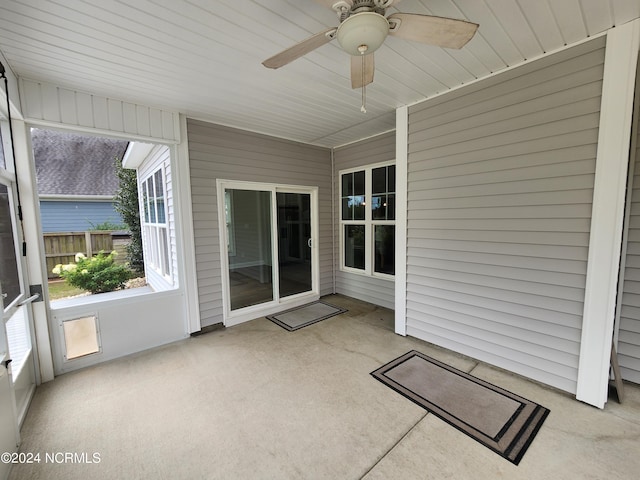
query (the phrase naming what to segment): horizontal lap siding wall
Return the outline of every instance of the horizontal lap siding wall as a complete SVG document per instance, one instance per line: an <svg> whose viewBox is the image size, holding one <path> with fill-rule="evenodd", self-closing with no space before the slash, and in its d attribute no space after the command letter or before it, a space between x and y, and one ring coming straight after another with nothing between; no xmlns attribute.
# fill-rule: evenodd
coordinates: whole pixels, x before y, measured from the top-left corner
<svg viewBox="0 0 640 480"><path fill-rule="evenodd" d="M294 142L190 119L187 123L187 130L189 149L198 290L202 327L223 321L223 309L216 179L221 179L319 187L319 219L320 295L328 294L333 292L332 272L331 175L330 153L328 149Z"/></svg>
<svg viewBox="0 0 640 480"><path fill-rule="evenodd" d="M580 344L604 57L604 39L598 39L537 61L413 107L409 109L407 333L570 392L575 392Z"/></svg>
<svg viewBox="0 0 640 480"><path fill-rule="evenodd" d="M640 384L640 127L636 133L637 138L633 184L627 241L627 246L622 300L621 307L617 349L622 378ZM640 114L636 110L635 115Z"/></svg>
<svg viewBox="0 0 640 480"><path fill-rule="evenodd" d="M100 224L107 222L114 224L122 224L122 218L115 210L112 202L54 201L40 200L40 207L43 233L58 232L85 231L93 229Z"/></svg>
<svg viewBox="0 0 640 480"><path fill-rule="evenodd" d="M393 161L395 157L395 131L384 134L361 141L347 146L338 148L334 151L335 193L334 197L336 222L335 230L336 234L335 242L336 248L335 256L336 266L336 292L342 294L388 308L394 309L394 282L383 278L355 274L340 270L341 254L339 242L340 234L340 207L341 203L339 198L340 186L340 177L339 172L343 170L382 162Z"/></svg>

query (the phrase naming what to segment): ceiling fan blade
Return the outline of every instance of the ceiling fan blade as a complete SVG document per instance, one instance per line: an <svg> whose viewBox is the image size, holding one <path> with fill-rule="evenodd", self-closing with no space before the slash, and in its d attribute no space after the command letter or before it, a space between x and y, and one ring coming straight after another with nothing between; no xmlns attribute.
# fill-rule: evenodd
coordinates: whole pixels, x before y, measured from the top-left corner
<svg viewBox="0 0 640 480"><path fill-rule="evenodd" d="M334 37L333 33L338 29L336 28L331 28L325 31L320 32L271 57L263 62L262 63L265 67L275 69L279 68L285 65L330 42Z"/></svg>
<svg viewBox="0 0 640 480"><path fill-rule="evenodd" d="M342 0L342 2L339 1L341 0L315 0L316 2L317 3L327 7L327 8L332 9L334 5L340 3L344 3L348 4L349 9L353 4L353 0Z"/></svg>
<svg viewBox="0 0 640 480"><path fill-rule="evenodd" d="M473 37L479 26L478 24L462 20L418 14L397 13L389 16L388 19L391 25L389 34L405 39L442 47L449 48L460 49Z"/></svg>
<svg viewBox="0 0 640 480"><path fill-rule="evenodd" d="M360 88L373 82L375 66L374 63L374 53L362 56L351 56L351 80L352 88L355 89Z"/></svg>

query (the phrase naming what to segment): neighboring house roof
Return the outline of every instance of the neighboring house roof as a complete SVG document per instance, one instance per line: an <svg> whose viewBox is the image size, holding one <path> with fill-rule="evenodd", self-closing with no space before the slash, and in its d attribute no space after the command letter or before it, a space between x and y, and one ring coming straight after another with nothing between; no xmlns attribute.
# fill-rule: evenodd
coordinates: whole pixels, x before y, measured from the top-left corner
<svg viewBox="0 0 640 480"><path fill-rule="evenodd" d="M127 141L62 132L54 130L45 130L33 128L31 131L36 171L38 195L113 196L117 190L119 181L115 173L114 158L122 159L128 145Z"/></svg>

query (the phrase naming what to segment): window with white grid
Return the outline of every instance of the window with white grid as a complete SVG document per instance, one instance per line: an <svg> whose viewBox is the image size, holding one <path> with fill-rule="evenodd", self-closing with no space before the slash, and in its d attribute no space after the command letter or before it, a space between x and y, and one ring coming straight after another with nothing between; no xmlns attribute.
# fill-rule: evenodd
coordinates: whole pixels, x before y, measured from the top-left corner
<svg viewBox="0 0 640 480"><path fill-rule="evenodd" d="M165 277L171 277L171 266L169 252L168 229L166 210L166 192L163 169L159 168L142 181L143 223L143 230L145 242L145 255L149 266Z"/></svg>
<svg viewBox="0 0 640 480"><path fill-rule="evenodd" d="M340 172L341 230L341 270L376 276L393 276L395 272L395 164L377 164Z"/></svg>

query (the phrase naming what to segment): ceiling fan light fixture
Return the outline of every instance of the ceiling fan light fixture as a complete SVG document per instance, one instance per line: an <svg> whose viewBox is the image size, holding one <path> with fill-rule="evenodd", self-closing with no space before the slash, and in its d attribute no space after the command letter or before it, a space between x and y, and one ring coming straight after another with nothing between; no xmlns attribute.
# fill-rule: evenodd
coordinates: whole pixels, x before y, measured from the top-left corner
<svg viewBox="0 0 640 480"><path fill-rule="evenodd" d="M351 55L358 56L365 53L370 54L379 48L386 38L389 32L389 22L384 16L373 12L361 12L349 17L340 24L337 31L336 36L342 48Z"/></svg>

